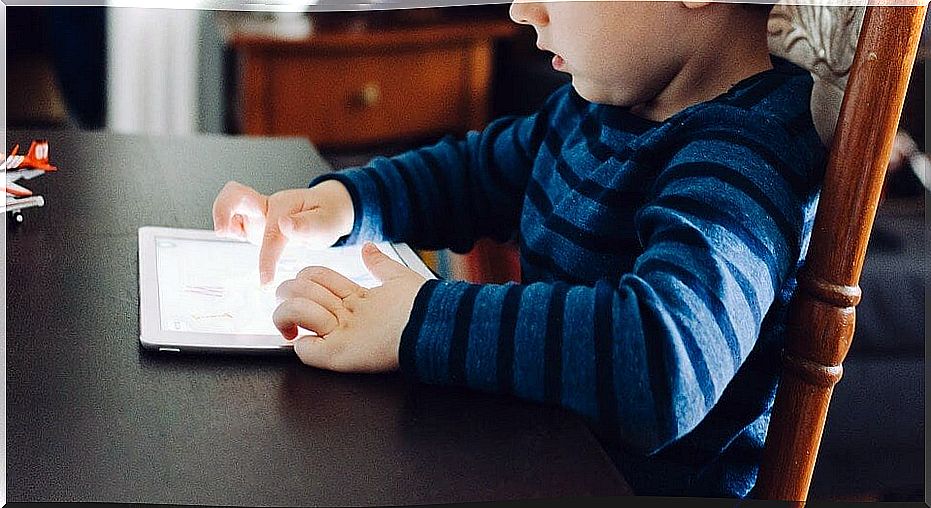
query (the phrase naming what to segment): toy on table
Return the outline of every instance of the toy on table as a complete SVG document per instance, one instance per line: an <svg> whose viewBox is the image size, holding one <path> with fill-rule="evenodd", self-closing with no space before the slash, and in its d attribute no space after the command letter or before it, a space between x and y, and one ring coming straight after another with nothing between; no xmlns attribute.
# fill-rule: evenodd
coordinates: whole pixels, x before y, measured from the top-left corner
<svg viewBox="0 0 931 508"><path fill-rule="evenodd" d="M22 210L31 207L40 207L44 205L44 200L42 196L33 195L32 191L14 182L20 179L31 179L50 171L57 171L57 168L49 163L49 149L47 140L33 140L25 155L18 155L19 145L14 145L8 156L0 153L0 159L4 159L0 166L5 174L6 201L4 207L4 211L10 213L10 218L15 225L23 222Z"/></svg>

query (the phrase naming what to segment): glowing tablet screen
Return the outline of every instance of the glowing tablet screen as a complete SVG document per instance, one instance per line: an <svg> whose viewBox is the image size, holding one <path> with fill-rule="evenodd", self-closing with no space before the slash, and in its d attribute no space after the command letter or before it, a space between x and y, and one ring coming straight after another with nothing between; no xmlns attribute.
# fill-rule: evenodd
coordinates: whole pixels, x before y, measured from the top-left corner
<svg viewBox="0 0 931 508"><path fill-rule="evenodd" d="M159 311L162 330L187 332L259 335L280 335L272 321L272 314L277 306L275 291L282 282L295 277L301 269L313 265L329 267L366 288L380 285L361 262L361 245L314 250L293 242L287 245L278 264L274 282L264 288L259 285L258 262L259 247L249 243L221 240L182 239L156 236L156 265L158 284ZM399 256L389 243L377 244L381 251L400 262Z"/></svg>

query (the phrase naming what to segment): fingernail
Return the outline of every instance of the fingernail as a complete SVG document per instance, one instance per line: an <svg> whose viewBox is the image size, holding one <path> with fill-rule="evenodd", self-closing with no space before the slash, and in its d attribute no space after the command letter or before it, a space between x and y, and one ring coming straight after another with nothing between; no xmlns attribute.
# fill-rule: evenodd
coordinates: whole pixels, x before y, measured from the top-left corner
<svg viewBox="0 0 931 508"><path fill-rule="evenodd" d="M366 242L363 247L363 251L366 253L370 254L374 253L378 250L372 242Z"/></svg>

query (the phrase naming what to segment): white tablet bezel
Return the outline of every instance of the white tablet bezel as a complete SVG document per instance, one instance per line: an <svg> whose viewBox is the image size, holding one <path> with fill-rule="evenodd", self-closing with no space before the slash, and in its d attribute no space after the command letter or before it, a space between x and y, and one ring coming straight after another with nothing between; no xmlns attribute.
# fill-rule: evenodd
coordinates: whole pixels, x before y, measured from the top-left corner
<svg viewBox="0 0 931 508"><path fill-rule="evenodd" d="M140 314L140 330L139 339L142 346L148 349L176 352L224 352L247 353L278 353L292 351L292 343L281 336L191 332L181 332L161 329L161 324L158 287L156 237L162 237L206 241L235 242L240 240L218 238L213 231L159 227L141 227L138 231L138 243ZM400 259L410 268L427 278L437 278L408 245L401 243L392 243L391 246Z"/></svg>

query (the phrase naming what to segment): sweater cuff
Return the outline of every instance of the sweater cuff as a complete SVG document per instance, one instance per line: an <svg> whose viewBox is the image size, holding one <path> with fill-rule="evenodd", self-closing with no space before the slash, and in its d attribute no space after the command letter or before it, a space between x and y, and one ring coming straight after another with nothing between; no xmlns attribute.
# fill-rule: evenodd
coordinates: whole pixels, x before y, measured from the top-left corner
<svg viewBox="0 0 931 508"><path fill-rule="evenodd" d="M501 333L508 335L505 344L513 344L514 317L517 313L516 305L520 296L520 287L514 284L498 285L482 285L458 281L429 280L422 286L415 299L410 318L402 333L399 348L399 365L403 374L426 383L465 386L486 391L501 391L503 386L510 386L512 356L508 347L499 355ZM500 375L507 379L506 384L499 380ZM504 307L509 307L511 312L504 314Z"/></svg>
<svg viewBox="0 0 931 508"><path fill-rule="evenodd" d="M464 380L450 370L450 362L457 363L455 357L464 352L468 341L468 333L456 333L457 329L470 320L471 316L463 316L462 301L467 294L476 290L478 286L465 282L430 279L422 286L415 299L410 318L402 333L399 348L399 364L401 372L406 376L428 383L441 384L464 384Z"/></svg>
<svg viewBox="0 0 931 508"><path fill-rule="evenodd" d="M429 279L420 288L415 298L409 319L402 332L399 345L399 367L402 374L411 379L417 378L416 355L417 344L421 330L425 321L430 300L436 288L442 282L437 279Z"/></svg>
<svg viewBox="0 0 931 508"><path fill-rule="evenodd" d="M366 173L365 168L352 168L319 176L311 181L308 187L312 187L324 181L335 180L343 184L346 188L351 198L353 204L354 220L351 232L339 240L335 245L354 244L362 243L366 241L379 242L384 240L382 224L382 213L383 203L380 202L374 182Z"/></svg>

